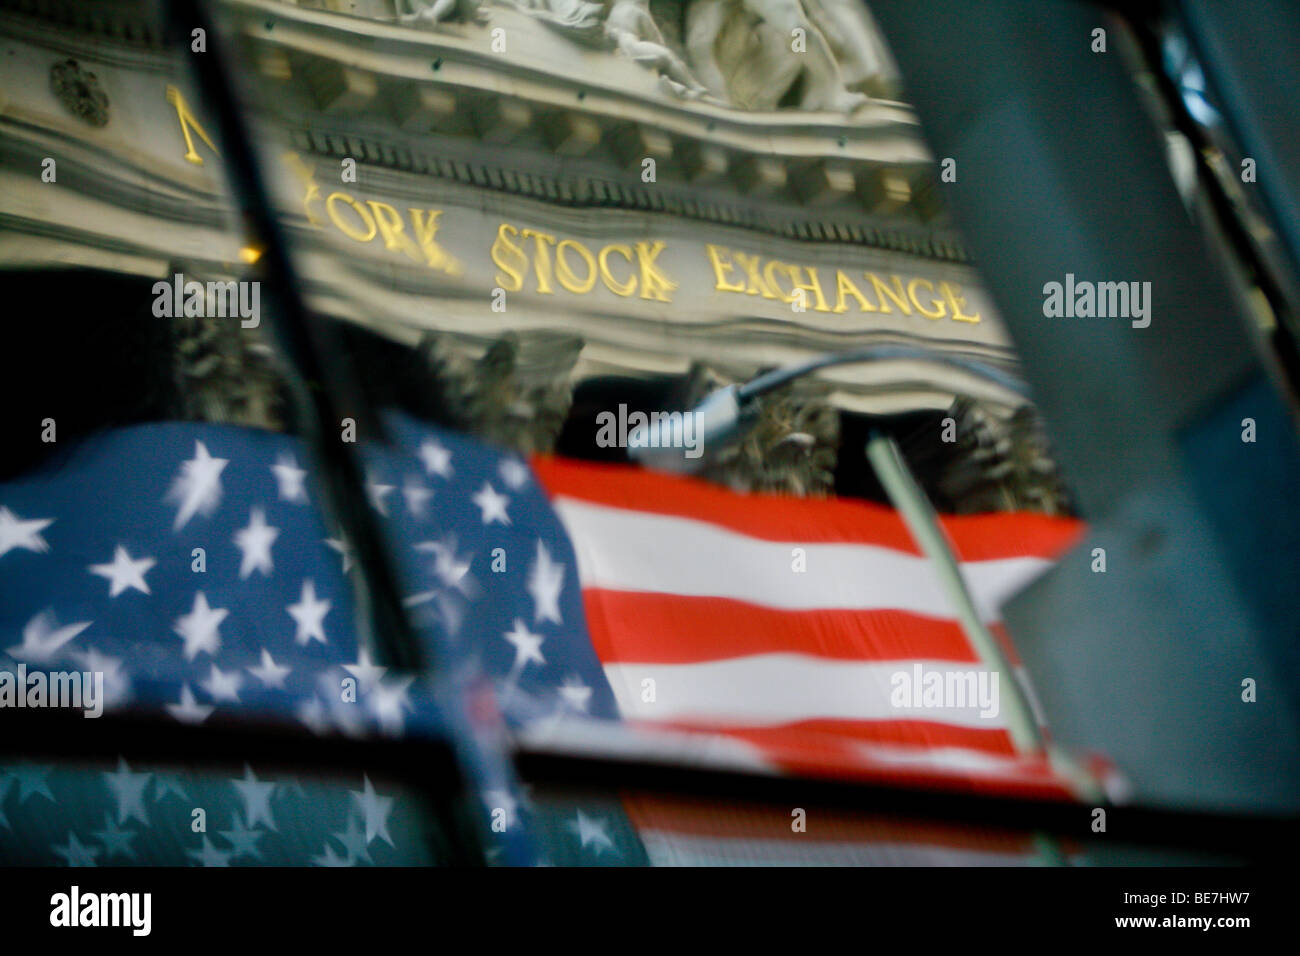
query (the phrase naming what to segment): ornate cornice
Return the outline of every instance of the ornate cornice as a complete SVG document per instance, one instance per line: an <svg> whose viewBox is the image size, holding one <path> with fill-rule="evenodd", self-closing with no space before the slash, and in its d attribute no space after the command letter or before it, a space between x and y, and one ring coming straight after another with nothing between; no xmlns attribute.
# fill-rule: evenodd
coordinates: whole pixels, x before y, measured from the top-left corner
<svg viewBox="0 0 1300 956"><path fill-rule="evenodd" d="M261 76L268 121L292 132L294 148L321 156L341 157L567 205L657 211L810 241L848 242L948 261L967 262L967 254L937 200L933 166L910 108L898 103L874 100L848 119L842 114L785 110L758 112L663 96L640 68L612 57L599 61L612 75L540 71L525 58L494 55L489 48L489 26L457 23L458 32L435 32L292 6L270 0L231 0L231 9L243 14L249 59ZM647 159L655 162L655 182L646 184L642 176Z"/></svg>
<svg viewBox="0 0 1300 956"><path fill-rule="evenodd" d="M165 47L154 4L148 0L103 0L90 4L68 0L0 0L0 14L4 17L6 34L34 40L51 40L51 27L58 30L58 46L71 53L94 54L100 59L125 65L141 63L145 59L155 60Z"/></svg>
<svg viewBox="0 0 1300 956"><path fill-rule="evenodd" d="M266 118L288 134L294 148L317 157L352 157L364 164L573 208L654 212L801 241L847 243L947 262L967 263L969 254L939 208L931 168L913 116L904 104L875 100L847 121L843 115L794 111L753 112L657 95L652 83L625 90L612 78L555 75L494 54L484 45L486 25L456 24L457 32L437 32L267 0L230 0L227 7L240 16L273 114ZM97 62L156 72L176 63L160 43L153 5L143 0L116 0L92 6L55 0L0 0L0 15L8 34L49 44L49 24L58 24L56 48ZM642 182L640 164L648 157L657 161L657 183ZM621 79L646 80L646 71L623 62Z"/></svg>
<svg viewBox="0 0 1300 956"><path fill-rule="evenodd" d="M435 177L446 181L532 199L573 209L615 209L656 212L698 221L730 226L795 240L851 244L962 264L969 261L964 245L953 235L903 229L885 222L871 222L860 216L831 212L812 213L795 205L759 204L742 198L659 183L652 188L633 179L573 172L563 175L483 160L481 154L455 158L351 132L329 132L301 127L289 130L292 147L308 155L336 158L350 157L368 165Z"/></svg>

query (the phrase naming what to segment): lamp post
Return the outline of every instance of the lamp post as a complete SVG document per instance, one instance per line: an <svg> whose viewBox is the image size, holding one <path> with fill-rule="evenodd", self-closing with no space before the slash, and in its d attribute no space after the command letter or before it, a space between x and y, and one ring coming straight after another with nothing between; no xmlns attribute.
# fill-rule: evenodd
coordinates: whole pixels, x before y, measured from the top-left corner
<svg viewBox="0 0 1300 956"><path fill-rule="evenodd" d="M941 355L925 349L910 346L880 345L826 355L764 373L744 384L726 386L713 392L687 414L695 416L698 447L723 446L735 440L751 424L757 412L757 400L762 396L795 380L828 367L849 364L902 359L941 364L982 378L1018 395L1028 397L1027 386L1017 378L988 364L962 357ZM665 471L692 472L703 466L704 456L690 458L684 455L679 440L675 442L665 415L662 420L637 427L628 436L629 456L647 467Z"/></svg>

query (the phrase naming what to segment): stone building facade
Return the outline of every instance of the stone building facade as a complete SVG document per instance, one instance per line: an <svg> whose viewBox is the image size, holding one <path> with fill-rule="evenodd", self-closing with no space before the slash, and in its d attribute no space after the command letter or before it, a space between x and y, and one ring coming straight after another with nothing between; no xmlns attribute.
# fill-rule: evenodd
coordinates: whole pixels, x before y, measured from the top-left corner
<svg viewBox="0 0 1300 956"><path fill-rule="evenodd" d="M685 407L713 386L821 354L877 344L908 345L1014 372L1017 358L941 201L940 160L928 153L884 41L860 3L838 0L229 0L217 6L306 302L315 315L402 350L404 364L455 425L526 452L552 450L585 427L578 409L638 388ZM239 281L255 256L233 215L214 118L192 79L193 57L211 55L196 38L189 49L165 41L160 9L141 0L90 3L2 0L0 13L0 263L6 271L77 267L140 278L143 290L160 280ZM749 440L711 465L708 475L733 486L815 494L835 489L844 415L885 423L918 412L957 423L953 442L928 424L908 441L929 489L956 510L1068 507L1031 407L1002 387L937 362L901 359L834 368L770 397ZM275 358L260 329L205 315L155 318L147 300L97 304L124 320L167 322L176 390L170 414L277 428L289 423Z"/></svg>

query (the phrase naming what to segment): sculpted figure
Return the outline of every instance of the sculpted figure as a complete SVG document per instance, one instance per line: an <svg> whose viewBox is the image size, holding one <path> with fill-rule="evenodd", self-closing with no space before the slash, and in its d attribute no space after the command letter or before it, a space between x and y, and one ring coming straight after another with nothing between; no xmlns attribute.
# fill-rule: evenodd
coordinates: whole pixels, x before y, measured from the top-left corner
<svg viewBox="0 0 1300 956"><path fill-rule="evenodd" d="M692 75L684 62L667 46L664 36L650 14L648 0L614 0L605 22L607 34L622 53L647 68L655 70L663 76L673 92L690 99L707 93L704 86Z"/></svg>
<svg viewBox="0 0 1300 956"><path fill-rule="evenodd" d="M604 19L605 8L603 3L586 0L514 0L515 7L579 42L594 46L604 46L607 42Z"/></svg>
<svg viewBox="0 0 1300 956"><path fill-rule="evenodd" d="M878 27L865 7L857 0L803 0L810 18L825 36L839 66L842 82L847 89L883 96L892 96L898 93L898 72Z"/></svg>
<svg viewBox="0 0 1300 956"><path fill-rule="evenodd" d="M788 90L801 80L798 106L803 109L851 112L868 102L867 95L847 89L830 40L810 16L806 4L817 0L691 0L686 17L686 47L694 72L712 93L742 107L774 109ZM835 31L835 20L819 4L818 17ZM852 44L851 37L837 37L837 43Z"/></svg>
<svg viewBox="0 0 1300 956"><path fill-rule="evenodd" d="M484 22L487 18L487 13L481 9L482 0L395 0L395 10L400 23L427 25L454 20L464 22Z"/></svg>

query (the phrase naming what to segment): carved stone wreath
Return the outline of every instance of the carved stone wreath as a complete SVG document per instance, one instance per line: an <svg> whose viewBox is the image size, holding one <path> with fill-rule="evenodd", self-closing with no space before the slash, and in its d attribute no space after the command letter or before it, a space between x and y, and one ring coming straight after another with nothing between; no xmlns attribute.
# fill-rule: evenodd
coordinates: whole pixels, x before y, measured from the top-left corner
<svg viewBox="0 0 1300 956"><path fill-rule="evenodd" d="M109 99L100 86L95 74L83 70L75 60L67 59L51 67L50 80L52 91L64 106L81 119L95 127L104 127L109 121Z"/></svg>

